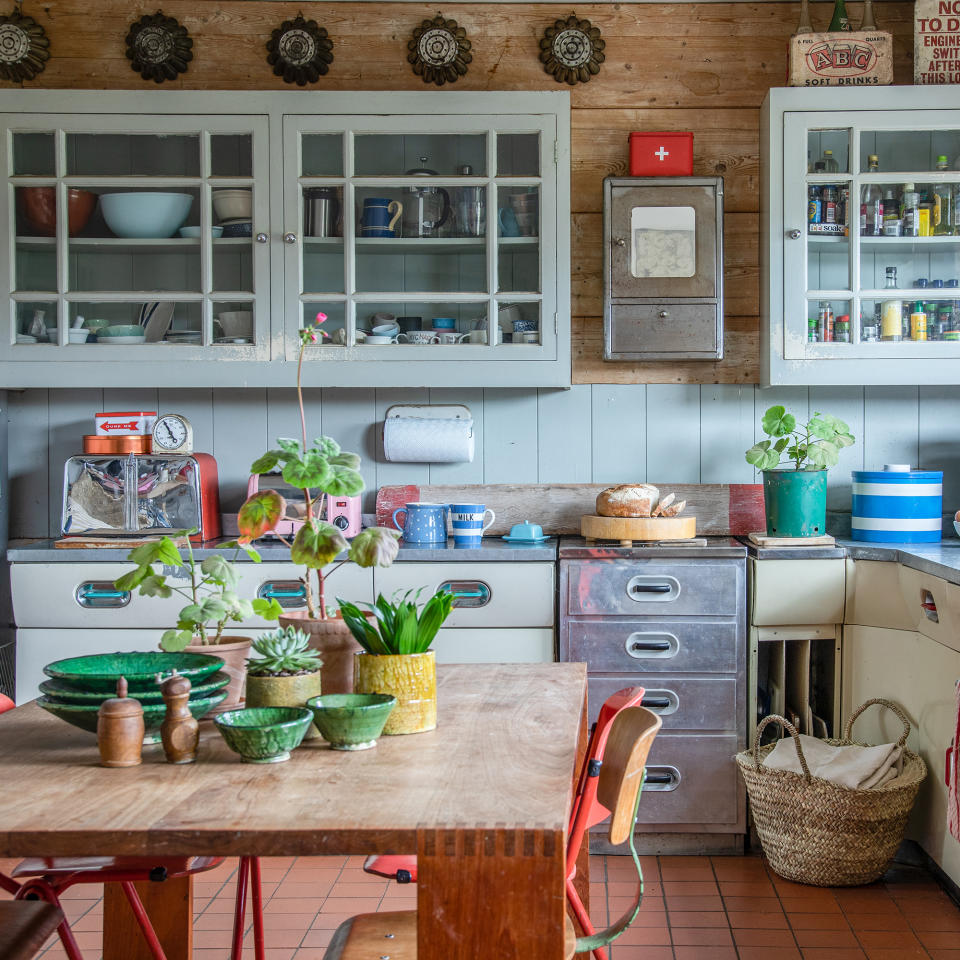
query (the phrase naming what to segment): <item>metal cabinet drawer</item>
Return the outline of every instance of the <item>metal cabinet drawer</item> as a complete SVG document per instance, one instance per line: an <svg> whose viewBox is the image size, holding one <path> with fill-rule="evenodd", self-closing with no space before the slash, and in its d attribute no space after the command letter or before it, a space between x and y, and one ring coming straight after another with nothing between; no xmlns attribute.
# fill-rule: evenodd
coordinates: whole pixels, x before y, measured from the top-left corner
<svg viewBox="0 0 960 960"><path fill-rule="evenodd" d="M615 692L627 686L643 686L646 690L643 705L661 716L664 730L709 730L736 733L741 712L737 705L737 681L736 677L696 678L668 676L596 676L591 674L588 683L589 723L594 722L604 701Z"/></svg>
<svg viewBox="0 0 960 960"><path fill-rule="evenodd" d="M663 832L666 825L724 825L737 823L743 815L743 800L739 774L733 758L738 749L738 739L735 735L671 734L660 733L654 742L647 765L648 782L643 791L637 819L638 829L644 832ZM658 783L660 779L671 782Z"/></svg>
<svg viewBox="0 0 960 960"><path fill-rule="evenodd" d="M736 620L713 620L663 621L608 618L604 619L570 619L565 624L566 636L561 639L561 660L586 662L591 673L606 671L634 674L669 674L687 672L736 674L740 663L740 630Z"/></svg>
<svg viewBox="0 0 960 960"><path fill-rule="evenodd" d="M629 360L716 359L722 357L722 326L721 307L718 302L684 303L662 301L655 303L617 303L610 306L609 342L606 346L609 359Z"/></svg>
<svg viewBox="0 0 960 960"><path fill-rule="evenodd" d="M566 566L566 611L569 615L690 616L736 616L744 589L740 562L698 559L691 562L668 562L653 560L568 562Z"/></svg>

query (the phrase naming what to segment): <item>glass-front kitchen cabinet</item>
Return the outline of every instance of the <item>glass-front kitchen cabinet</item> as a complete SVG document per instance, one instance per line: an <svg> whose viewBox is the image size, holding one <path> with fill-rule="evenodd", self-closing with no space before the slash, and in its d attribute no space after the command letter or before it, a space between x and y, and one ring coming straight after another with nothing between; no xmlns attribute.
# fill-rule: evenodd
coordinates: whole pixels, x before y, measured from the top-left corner
<svg viewBox="0 0 960 960"><path fill-rule="evenodd" d="M763 105L761 139L763 158L761 265L762 298L761 375L763 384L947 384L960 382L960 92L948 87L828 88L771 89Z"/></svg>
<svg viewBox="0 0 960 960"><path fill-rule="evenodd" d="M8 225L8 255L0 263L0 284L8 303L0 315L0 381L5 387L114 385L292 385L302 329L327 315L304 359L304 383L328 386L565 386L570 384L569 199L569 95L565 93L252 93L0 91L6 189L0 196L0 220Z"/></svg>

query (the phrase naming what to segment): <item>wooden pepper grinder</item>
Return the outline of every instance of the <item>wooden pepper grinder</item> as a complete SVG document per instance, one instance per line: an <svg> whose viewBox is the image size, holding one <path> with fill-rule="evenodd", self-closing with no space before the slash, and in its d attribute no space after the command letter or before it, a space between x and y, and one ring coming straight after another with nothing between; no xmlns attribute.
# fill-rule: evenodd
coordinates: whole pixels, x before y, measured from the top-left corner
<svg viewBox="0 0 960 960"><path fill-rule="evenodd" d="M145 729L143 709L139 701L127 696L128 686L126 679L121 676L117 682L117 698L105 700L98 709L97 732L98 746L101 758L101 765L108 767L128 767L140 764Z"/></svg>
<svg viewBox="0 0 960 960"><path fill-rule="evenodd" d="M175 669L170 677L163 679L158 673L157 678L166 707L165 717L161 726L161 738L167 761L176 764L195 762L199 738L199 723L192 715L188 706L191 684L189 678L179 675Z"/></svg>

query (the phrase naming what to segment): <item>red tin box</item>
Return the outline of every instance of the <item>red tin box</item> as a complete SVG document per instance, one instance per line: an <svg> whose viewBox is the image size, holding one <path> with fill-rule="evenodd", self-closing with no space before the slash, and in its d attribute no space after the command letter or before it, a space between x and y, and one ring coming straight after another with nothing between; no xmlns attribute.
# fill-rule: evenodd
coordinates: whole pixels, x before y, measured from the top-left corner
<svg viewBox="0 0 960 960"><path fill-rule="evenodd" d="M691 176L693 172L693 132L630 132L629 137L629 175L640 177L669 176Z"/></svg>

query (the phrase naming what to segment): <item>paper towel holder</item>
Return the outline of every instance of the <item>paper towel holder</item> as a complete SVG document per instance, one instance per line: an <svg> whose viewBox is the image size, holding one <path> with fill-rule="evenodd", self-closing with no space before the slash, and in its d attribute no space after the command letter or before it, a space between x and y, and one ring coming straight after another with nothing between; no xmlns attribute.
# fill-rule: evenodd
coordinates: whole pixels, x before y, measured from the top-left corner
<svg viewBox="0 0 960 960"><path fill-rule="evenodd" d="M468 406L460 404L451 404L445 405L433 404L405 405L397 404L386 409L385 419L398 417L436 419L472 419L472 414Z"/></svg>

